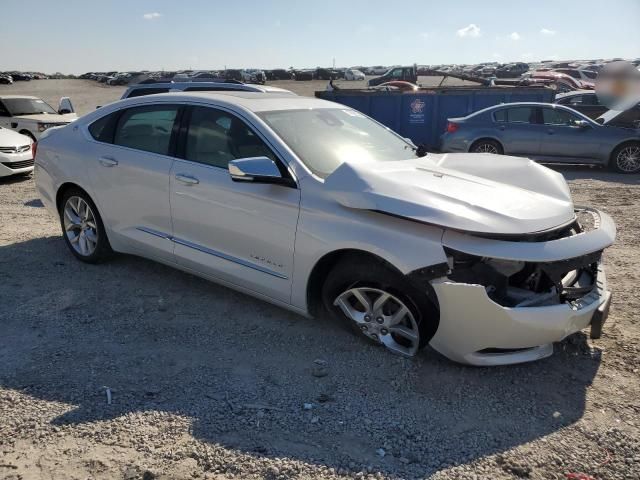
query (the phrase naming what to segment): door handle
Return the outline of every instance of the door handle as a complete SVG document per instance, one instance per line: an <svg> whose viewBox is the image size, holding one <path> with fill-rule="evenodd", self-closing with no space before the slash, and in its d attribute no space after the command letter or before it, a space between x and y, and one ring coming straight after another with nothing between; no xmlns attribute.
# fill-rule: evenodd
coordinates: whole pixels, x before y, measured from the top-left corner
<svg viewBox="0 0 640 480"><path fill-rule="evenodd" d="M107 156L103 156L99 158L99 161L102 166L108 167L112 167L118 165L118 161L116 160L112 157Z"/></svg>
<svg viewBox="0 0 640 480"><path fill-rule="evenodd" d="M505 130L505 126L501 126L500 125L499 130L504 131Z"/></svg>
<svg viewBox="0 0 640 480"><path fill-rule="evenodd" d="M176 180L188 185L192 185L199 184L199 180L196 178L192 176L184 174L176 174L175 176Z"/></svg>
<svg viewBox="0 0 640 480"><path fill-rule="evenodd" d="M555 133L554 130L549 129L547 133L550 135L553 135Z"/></svg>

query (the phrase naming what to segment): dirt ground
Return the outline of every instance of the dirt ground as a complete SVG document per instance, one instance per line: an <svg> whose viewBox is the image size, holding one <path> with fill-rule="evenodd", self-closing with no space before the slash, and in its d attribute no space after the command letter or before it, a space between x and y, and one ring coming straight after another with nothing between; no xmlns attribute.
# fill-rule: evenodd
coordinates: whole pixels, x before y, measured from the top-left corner
<svg viewBox="0 0 640 480"><path fill-rule="evenodd" d="M582 332L557 345L552 358L515 367L471 368L454 364L428 349L412 360L393 356L354 337L332 322L306 319L212 283L137 257L119 256L107 264L92 266L77 262L62 243L59 223L42 207L32 179L2 179L0 187L0 479L288 479L349 478L510 479L561 480L581 472L593 479L640 479L640 328L638 323L640 267L640 179L595 169L562 167L577 204L591 205L610 213L618 225L618 242L605 253L609 285L614 294L612 309L601 340L590 341ZM36 81L14 85L12 92L31 93L55 102L60 95L70 95L81 113L118 98L123 88L102 87L87 81Z"/></svg>

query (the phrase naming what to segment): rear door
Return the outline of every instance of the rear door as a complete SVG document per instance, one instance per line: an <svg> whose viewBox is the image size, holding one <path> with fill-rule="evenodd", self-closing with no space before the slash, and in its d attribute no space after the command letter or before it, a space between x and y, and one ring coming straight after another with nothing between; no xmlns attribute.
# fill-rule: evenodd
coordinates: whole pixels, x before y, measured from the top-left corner
<svg viewBox="0 0 640 480"><path fill-rule="evenodd" d="M600 129L590 125L585 127L578 126L577 122L585 119L578 115L562 108L542 107L542 121L545 131L540 153L542 156L553 157L559 161L571 161L576 158L587 159L594 159L599 158L599 154L603 144Z"/></svg>
<svg viewBox="0 0 640 480"><path fill-rule="evenodd" d="M173 167L170 180L172 213L176 261L189 269L212 276L283 302L290 302L294 247L301 192L296 188L279 185L232 181L228 171L228 164L231 159L265 156L283 165L271 146L251 126L234 114L217 108L194 106L189 112L181 138L181 159L177 159Z"/></svg>
<svg viewBox="0 0 640 480"><path fill-rule="evenodd" d="M155 104L133 107L116 112L93 123L89 128L90 134L97 141L91 142L90 159L88 170L101 213L111 228L116 241L122 241L130 248L138 251L145 256L153 256L166 261L173 261L173 246L169 239L172 233L170 206L169 175L172 166L179 115L183 109L178 105L168 104Z"/></svg>
<svg viewBox="0 0 640 480"><path fill-rule="evenodd" d="M498 110L493 113L495 124L498 131L498 136L502 142L505 154L522 155L537 155L540 151L540 145L543 134L543 129L537 122L537 115L538 107L532 106L519 106Z"/></svg>

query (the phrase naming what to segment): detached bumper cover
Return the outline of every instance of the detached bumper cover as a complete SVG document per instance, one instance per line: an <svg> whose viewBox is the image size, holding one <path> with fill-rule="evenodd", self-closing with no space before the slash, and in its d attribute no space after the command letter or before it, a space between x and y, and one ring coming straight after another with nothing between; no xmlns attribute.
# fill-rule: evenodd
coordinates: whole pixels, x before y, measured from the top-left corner
<svg viewBox="0 0 640 480"><path fill-rule="evenodd" d="M469 282L456 282L447 277L431 280L440 308L440 320L438 329L430 343L433 348L454 361L482 366L512 364L530 361L546 357L554 353L552 344L571 334L592 325L591 338L598 338L608 314L611 296L607 289L605 272L602 264L598 262L592 289L579 298L538 306L505 306L491 299L486 286ZM529 262L561 262L579 257L592 258L592 253L601 251L613 243L615 236L615 226L609 215L591 209L595 222L594 228L588 231L549 241L522 242L481 238L454 232L444 232L443 241L444 246L479 257Z"/></svg>

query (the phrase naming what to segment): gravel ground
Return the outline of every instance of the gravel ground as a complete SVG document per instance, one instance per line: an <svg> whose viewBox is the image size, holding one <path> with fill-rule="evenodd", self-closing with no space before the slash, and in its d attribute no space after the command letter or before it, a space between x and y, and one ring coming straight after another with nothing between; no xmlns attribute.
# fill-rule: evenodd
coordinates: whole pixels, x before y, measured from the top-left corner
<svg viewBox="0 0 640 480"><path fill-rule="evenodd" d="M581 332L558 344L553 357L532 364L486 369L455 365L428 349L411 361L391 355L356 338L329 321L310 320L192 276L133 256L119 256L106 265L94 266L78 263L62 244L58 222L42 208L32 179L0 179L0 430L0 479L149 479L199 478L330 479L334 478L531 479L564 479L581 472L595 479L640 479L640 330L638 325L640 232L637 211L640 188L638 177L621 176L594 169L562 168L578 203L596 206L612 214L619 227L618 241L606 254L610 287L615 294L610 317L601 340L591 341ZM118 90L75 81L86 108ZM58 91L38 94L53 100Z"/></svg>

